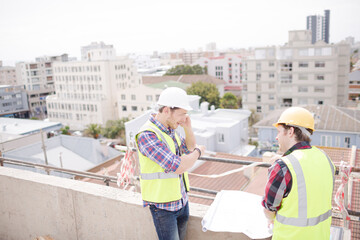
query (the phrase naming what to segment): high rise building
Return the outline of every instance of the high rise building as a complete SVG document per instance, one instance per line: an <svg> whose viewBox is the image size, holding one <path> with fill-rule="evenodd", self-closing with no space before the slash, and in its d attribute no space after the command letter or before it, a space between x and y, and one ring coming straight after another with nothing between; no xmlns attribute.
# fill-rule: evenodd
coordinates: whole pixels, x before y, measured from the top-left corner
<svg viewBox="0 0 360 240"><path fill-rule="evenodd" d="M2 66L2 61L0 61L0 85L16 85L16 72L15 67L7 66Z"/></svg>
<svg viewBox="0 0 360 240"><path fill-rule="evenodd" d="M68 54L64 54L59 56L45 56L36 58L34 62L20 62L16 64L16 72L17 84L23 85L27 93L28 97L30 112L30 117L36 117L41 119L46 118L47 111L46 106L46 96L54 93L54 84L53 71L52 66L55 61L68 61Z"/></svg>
<svg viewBox="0 0 360 240"><path fill-rule="evenodd" d="M126 58L116 57L115 49L99 44L97 49L92 43L91 47L83 47L82 50L87 49L83 54L87 57L82 61L56 62L53 66L56 94L47 97L48 118L52 121L56 121L61 122L65 125L69 125L71 129L78 130L83 130L87 125L92 123L104 125L109 120L116 120L124 117L119 115L118 104L118 100L122 94L126 92L128 88L138 87L141 82L141 76L137 74L136 68L133 64L133 61Z"/></svg>
<svg viewBox="0 0 360 240"><path fill-rule="evenodd" d="M279 46L256 48L254 57L244 60L243 102L244 107L255 110L259 113L264 115L273 110L285 107L310 104L323 105L329 105L346 106L348 99L348 78L350 55L350 46L345 41L335 44L327 44L323 42L319 42L316 44L311 44L311 33L309 30L289 31L289 42L283 46Z"/></svg>
<svg viewBox="0 0 360 240"><path fill-rule="evenodd" d="M315 15L307 16L307 24L306 28L312 32L311 43L313 44L318 41L322 40L327 43L329 43L329 37L330 17L330 10L325 10L324 12L324 16L319 15Z"/></svg>

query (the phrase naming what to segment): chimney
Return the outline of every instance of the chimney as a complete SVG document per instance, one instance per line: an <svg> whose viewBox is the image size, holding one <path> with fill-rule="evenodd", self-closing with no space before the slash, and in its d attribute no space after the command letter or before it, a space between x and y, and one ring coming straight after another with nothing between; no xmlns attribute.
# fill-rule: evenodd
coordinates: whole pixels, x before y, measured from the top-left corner
<svg viewBox="0 0 360 240"><path fill-rule="evenodd" d="M202 114L207 115L208 113L208 109L209 103L207 102L202 102L200 105L201 112Z"/></svg>

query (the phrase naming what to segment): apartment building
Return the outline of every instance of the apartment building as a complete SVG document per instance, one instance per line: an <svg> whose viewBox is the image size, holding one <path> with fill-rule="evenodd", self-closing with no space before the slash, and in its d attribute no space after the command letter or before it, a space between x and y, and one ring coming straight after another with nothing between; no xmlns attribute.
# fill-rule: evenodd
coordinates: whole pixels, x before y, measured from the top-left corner
<svg viewBox="0 0 360 240"><path fill-rule="evenodd" d="M311 39L311 43L313 44L316 42L321 40L327 43L329 43L329 35L330 29L329 31L330 25L330 10L325 10L324 12L324 16L319 15L315 15L307 16L307 22L306 26L307 30L310 30L312 34Z"/></svg>
<svg viewBox="0 0 360 240"><path fill-rule="evenodd" d="M289 31L289 42L283 46L276 46L260 48L255 48L255 57L246 59L244 66L243 103L246 108L256 110L257 113L265 114L277 108L308 104L344 106L347 102L348 96L349 49L349 44L342 42L330 45L320 41L315 44L311 44L311 33L309 30Z"/></svg>
<svg viewBox="0 0 360 240"><path fill-rule="evenodd" d="M117 100L121 94L132 88L138 87L141 82L141 78L137 73L136 69L133 65L133 61L126 58L116 57L115 49L102 49L100 44L99 49L91 48L88 55L92 56L85 61L57 62L53 65L55 84L55 88L56 94L47 97L48 116L51 121L57 121L61 122L65 125L69 125L71 129L82 130L89 124L94 123L103 125L109 120L115 120L124 117L119 113Z"/></svg>
<svg viewBox="0 0 360 240"><path fill-rule="evenodd" d="M4 66L2 65L2 61L0 61L0 85L16 85L16 68L14 67L8 66Z"/></svg>
<svg viewBox="0 0 360 240"><path fill-rule="evenodd" d="M351 72L349 75L349 100L351 100L355 102L359 102L360 100L360 70L358 70Z"/></svg>
<svg viewBox="0 0 360 240"><path fill-rule="evenodd" d="M210 57L218 56L218 53L214 51L203 51L199 49L198 51L188 51L182 50L178 52L170 53L170 59L181 59L184 63L186 65L191 65L200 58L203 57L209 58Z"/></svg>
<svg viewBox="0 0 360 240"><path fill-rule="evenodd" d="M55 61L68 61L68 57L67 53L59 56L45 56L36 58L34 62L21 62L16 64L16 75L18 84L24 85L24 87L27 93L28 97L30 112L30 117L37 117L42 119L46 118L47 113L46 102L46 97L49 95L54 94L55 89L54 86L54 81L53 72L52 68Z"/></svg>
<svg viewBox="0 0 360 240"><path fill-rule="evenodd" d="M27 118L29 117L29 110L27 96L26 92L23 87L24 86L19 85L15 86L5 85L0 85L0 116L3 117Z"/></svg>
<svg viewBox="0 0 360 240"><path fill-rule="evenodd" d="M225 81L225 85L224 90L226 91L230 91L237 95L241 95L242 83L242 60L241 56L237 55L228 55L224 56L214 57L207 58L203 57L195 61L194 65L198 64L202 67L206 67L208 75L221 79Z"/></svg>

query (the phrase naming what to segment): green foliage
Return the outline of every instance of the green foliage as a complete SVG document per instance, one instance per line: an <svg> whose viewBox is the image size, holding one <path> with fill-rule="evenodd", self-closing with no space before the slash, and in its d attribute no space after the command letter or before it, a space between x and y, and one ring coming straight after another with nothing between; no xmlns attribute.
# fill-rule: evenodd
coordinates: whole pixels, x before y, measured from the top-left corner
<svg viewBox="0 0 360 240"><path fill-rule="evenodd" d="M238 96L237 99L237 103L240 109L241 107L242 109L242 96Z"/></svg>
<svg viewBox="0 0 360 240"><path fill-rule="evenodd" d="M254 125L255 123L259 121L259 116L255 111L254 109L249 110L251 111L251 114L249 118L249 125L250 127Z"/></svg>
<svg viewBox="0 0 360 240"><path fill-rule="evenodd" d="M107 121L106 126L103 130L103 135L107 138L113 139L118 138L125 139L125 122L129 121L129 119L127 118L123 118L119 120L111 120Z"/></svg>
<svg viewBox="0 0 360 240"><path fill-rule="evenodd" d="M214 105L217 109L219 107L220 103L220 95L218 90L215 84L198 81L194 83L189 87L186 89L188 95L197 95L201 97L200 102L201 103L205 101L209 103L210 105Z"/></svg>
<svg viewBox="0 0 360 240"><path fill-rule="evenodd" d="M249 145L255 145L257 148L259 145L258 141L253 141L250 137L249 141Z"/></svg>
<svg viewBox="0 0 360 240"><path fill-rule="evenodd" d="M191 65L178 65L168 70L165 75L180 75L193 74L197 75L206 74L207 72L207 67L203 68L199 65L189 66Z"/></svg>
<svg viewBox="0 0 360 240"><path fill-rule="evenodd" d="M220 100L220 108L231 109L238 109L239 107L237 103L238 99L237 98L233 93L229 92L227 93L225 93L223 97Z"/></svg>
<svg viewBox="0 0 360 240"><path fill-rule="evenodd" d="M39 120L39 118L37 117L32 117L29 119L34 120Z"/></svg>
<svg viewBox="0 0 360 240"><path fill-rule="evenodd" d="M66 135L71 135L70 131L70 127L68 126L66 126L60 129L61 133L61 134Z"/></svg>
<svg viewBox="0 0 360 240"><path fill-rule="evenodd" d="M84 135L87 136L93 137L93 138L97 139L102 130L101 126L98 124L90 124L86 126L88 127L84 130Z"/></svg>

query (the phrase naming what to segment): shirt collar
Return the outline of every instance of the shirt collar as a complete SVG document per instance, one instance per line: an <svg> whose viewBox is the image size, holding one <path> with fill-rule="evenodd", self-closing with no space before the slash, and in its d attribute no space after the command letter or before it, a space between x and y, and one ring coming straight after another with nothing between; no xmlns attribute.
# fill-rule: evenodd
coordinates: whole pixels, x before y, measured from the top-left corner
<svg viewBox="0 0 360 240"><path fill-rule="evenodd" d="M288 150L285 152L283 156L289 155L290 154L294 151L300 149L311 149L311 147L310 143L306 141L301 141L303 142L299 142L294 145Z"/></svg>
<svg viewBox="0 0 360 240"><path fill-rule="evenodd" d="M162 131L169 135L171 135L172 134L174 130L173 129L169 127L170 128L166 128L160 121L156 120L156 114L154 113L150 115L150 121L154 124Z"/></svg>

